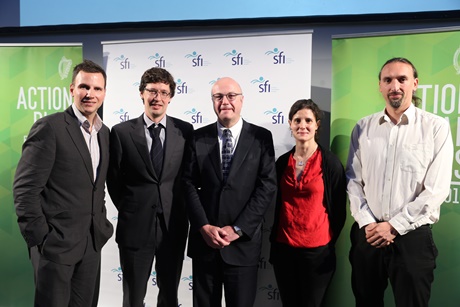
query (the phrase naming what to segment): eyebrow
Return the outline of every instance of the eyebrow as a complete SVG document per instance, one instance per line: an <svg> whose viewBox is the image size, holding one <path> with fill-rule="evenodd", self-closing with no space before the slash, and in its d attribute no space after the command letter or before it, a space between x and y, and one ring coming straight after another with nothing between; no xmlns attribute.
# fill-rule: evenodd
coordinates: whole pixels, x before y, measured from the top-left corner
<svg viewBox="0 0 460 307"><path fill-rule="evenodd" d="M384 79L396 79L394 78L398 79L403 77L408 78L408 75L404 74L400 74L402 75L393 76L389 75L382 75L381 78Z"/></svg>
<svg viewBox="0 0 460 307"><path fill-rule="evenodd" d="M91 86L85 83L80 83L78 86L78 88L91 88ZM100 89L104 89L104 87L96 86L94 86L94 88L99 90Z"/></svg>

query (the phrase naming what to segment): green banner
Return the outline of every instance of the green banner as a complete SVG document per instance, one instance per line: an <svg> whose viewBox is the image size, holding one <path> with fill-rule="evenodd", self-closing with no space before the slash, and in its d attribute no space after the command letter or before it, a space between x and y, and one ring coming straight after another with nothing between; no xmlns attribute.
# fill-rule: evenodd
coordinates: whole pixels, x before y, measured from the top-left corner
<svg viewBox="0 0 460 307"><path fill-rule="evenodd" d="M460 31L449 31L425 33L418 33L352 38L341 38L333 39L332 59L333 63L333 77L331 115L331 146L334 152L338 154L342 162L346 162L352 129L359 119L370 114L383 110L385 102L379 91L378 74L381 67L388 59L395 57L406 57L413 63L419 74L419 83L417 94L423 101L420 108L446 118L450 123L454 144L454 151L453 173L444 175L452 176L451 191L450 195L442 206L440 221L433 226L434 239L439 251L431 299L430 306L457 306L460 299L460 291L456 290L460 282L460 219L460 192L460 136L458 132L460 117ZM351 270L347 259L342 259L342 268L338 267L342 272L340 285L350 285L340 300L340 304L330 306L354 306L354 300L350 286ZM354 219L349 215L345 232L341 239L343 252L347 253L349 248L349 229ZM387 290L385 306L394 306L390 285Z"/></svg>
<svg viewBox="0 0 460 307"><path fill-rule="evenodd" d="M26 45L0 45L0 141L0 246L2 246L0 256L0 306L33 306L34 287L33 282L33 271L28 256L27 246L19 231L13 202L12 187L16 167L21 154L22 145L33 123L41 117L66 109L72 102L72 98L69 92L73 67L82 60L82 45L42 45L38 46Z"/></svg>

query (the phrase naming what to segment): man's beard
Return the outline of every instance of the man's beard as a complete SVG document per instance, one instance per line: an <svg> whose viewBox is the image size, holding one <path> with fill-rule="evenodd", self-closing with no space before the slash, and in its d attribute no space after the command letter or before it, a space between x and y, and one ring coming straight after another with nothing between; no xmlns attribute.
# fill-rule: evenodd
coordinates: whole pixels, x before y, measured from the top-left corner
<svg viewBox="0 0 460 307"><path fill-rule="evenodd" d="M390 105L395 109L397 109L401 106L403 101L405 97L404 93L401 93L401 98L396 100L392 99L389 97L388 97ZM389 94L388 96L390 96Z"/></svg>

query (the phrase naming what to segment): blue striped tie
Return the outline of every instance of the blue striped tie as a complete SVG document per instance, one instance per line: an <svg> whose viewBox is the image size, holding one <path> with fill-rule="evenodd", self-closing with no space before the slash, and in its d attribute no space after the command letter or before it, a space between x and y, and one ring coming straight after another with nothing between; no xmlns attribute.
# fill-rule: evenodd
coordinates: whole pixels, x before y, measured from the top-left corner
<svg viewBox="0 0 460 307"><path fill-rule="evenodd" d="M232 136L231 132L229 129L225 129L224 131L223 129L222 150L222 171L224 183L227 180L229 173L232 161L232 148L233 150Z"/></svg>

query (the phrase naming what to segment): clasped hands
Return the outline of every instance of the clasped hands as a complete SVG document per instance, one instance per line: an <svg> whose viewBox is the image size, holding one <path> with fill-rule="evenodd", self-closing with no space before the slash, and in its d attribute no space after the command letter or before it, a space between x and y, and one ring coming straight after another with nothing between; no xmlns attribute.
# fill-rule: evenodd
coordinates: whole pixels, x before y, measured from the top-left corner
<svg viewBox="0 0 460 307"><path fill-rule="evenodd" d="M239 238L238 234L236 234L231 226L220 227L207 224L200 228L200 232L208 246L215 249L221 249L229 245L233 241Z"/></svg>
<svg viewBox="0 0 460 307"><path fill-rule="evenodd" d="M394 242L393 240L398 234L395 228L388 222L383 222L377 223L373 222L365 226L366 241L372 246L378 248L382 248L387 246Z"/></svg>

